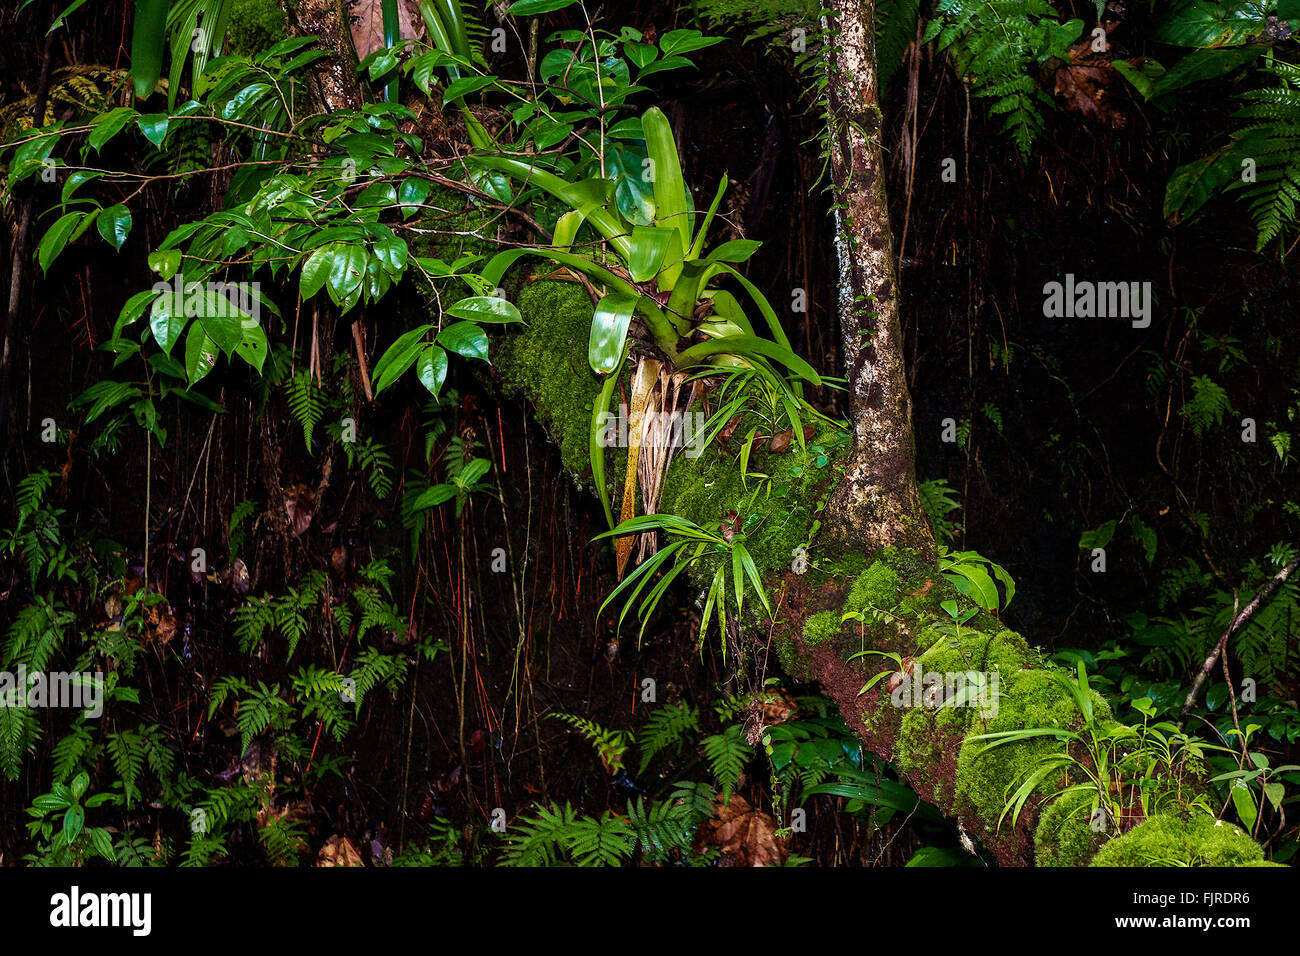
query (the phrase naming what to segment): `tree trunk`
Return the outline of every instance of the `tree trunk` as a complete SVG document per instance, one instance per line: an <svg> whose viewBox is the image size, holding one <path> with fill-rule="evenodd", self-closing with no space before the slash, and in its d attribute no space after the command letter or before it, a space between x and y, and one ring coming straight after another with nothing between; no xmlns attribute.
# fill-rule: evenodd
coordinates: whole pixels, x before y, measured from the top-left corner
<svg viewBox="0 0 1300 956"><path fill-rule="evenodd" d="M291 0L287 5L293 32L299 36L319 36L322 47L332 55L313 72L313 94L323 112L360 108L361 92L356 72L357 58L353 43L345 0Z"/></svg>
<svg viewBox="0 0 1300 956"><path fill-rule="evenodd" d="M880 142L881 114L878 99L873 7L869 0L834 0L827 22L826 51L829 156L834 202L839 280L839 311L855 443L844 474L829 503L827 529L835 544L867 550L895 544L931 549L931 533L921 509L916 483L910 395L906 380L898 305L898 288Z"/></svg>

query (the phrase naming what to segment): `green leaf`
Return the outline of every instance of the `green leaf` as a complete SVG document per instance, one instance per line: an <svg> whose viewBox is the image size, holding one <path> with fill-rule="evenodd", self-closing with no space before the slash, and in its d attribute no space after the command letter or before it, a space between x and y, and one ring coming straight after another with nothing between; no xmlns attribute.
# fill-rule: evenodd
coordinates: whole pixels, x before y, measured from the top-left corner
<svg viewBox="0 0 1300 956"><path fill-rule="evenodd" d="M300 296L304 301L312 297L323 288L329 277L338 248L336 244L330 243L319 247L310 253L304 261L300 273Z"/></svg>
<svg viewBox="0 0 1300 956"><path fill-rule="evenodd" d="M1083 532L1080 537L1078 547L1084 549L1105 548L1113 537L1117 524L1114 519L1106 522L1097 529Z"/></svg>
<svg viewBox="0 0 1300 956"><path fill-rule="evenodd" d="M260 373L264 366L269 350L269 343L264 329L259 325L251 325L244 322L241 340L235 351L251 366Z"/></svg>
<svg viewBox="0 0 1300 956"><path fill-rule="evenodd" d="M92 847L99 856L111 862L115 862L115 854L109 832L104 828L95 828L89 831Z"/></svg>
<svg viewBox="0 0 1300 956"><path fill-rule="evenodd" d="M374 243L372 250L374 255L381 263L386 271L395 278L401 275L405 268L408 256L408 248L405 241L397 237L386 237Z"/></svg>
<svg viewBox="0 0 1300 956"><path fill-rule="evenodd" d="M80 801L88 789L89 783L89 774L85 771L80 771L74 778L70 786L71 793L74 800Z"/></svg>
<svg viewBox="0 0 1300 956"><path fill-rule="evenodd" d="M628 267L634 281L643 282L656 277L667 263L671 264L673 256L680 262L683 248L680 241L680 233L675 229L659 226L638 226L633 227L631 254L628 260Z"/></svg>
<svg viewBox="0 0 1300 956"><path fill-rule="evenodd" d="M667 32L660 39L660 48L666 56L686 53L711 46L723 41L725 37L704 37L699 31L691 29L679 29Z"/></svg>
<svg viewBox="0 0 1300 956"><path fill-rule="evenodd" d="M722 243L712 250L704 259L709 262L744 263L761 247L762 243L756 240L737 239Z"/></svg>
<svg viewBox="0 0 1300 956"><path fill-rule="evenodd" d="M689 248L693 229L693 215L672 130L665 115L656 107L651 107L642 115L642 124L646 139L647 154L653 162L654 174L655 222L679 231L683 250ZM675 280L676 274L671 272L667 277L669 281Z"/></svg>
<svg viewBox="0 0 1300 956"><path fill-rule="evenodd" d="M215 366L218 354L218 348L207 335L200 323L193 323L186 337L185 368L189 387L191 387L201 380L212 371Z"/></svg>
<svg viewBox="0 0 1300 956"><path fill-rule="evenodd" d="M96 225L99 232L104 239L116 249L120 250L130 231L132 224L132 216L130 210L124 205L119 203L101 210L96 219Z"/></svg>
<svg viewBox="0 0 1300 956"><path fill-rule="evenodd" d="M610 374L621 365L626 337L631 318L638 301L637 297L619 293L611 293L601 298L595 308L589 338L589 362L594 371L603 375Z"/></svg>
<svg viewBox="0 0 1300 956"><path fill-rule="evenodd" d="M136 0L133 27L131 53L131 71L136 98L145 99L153 93L161 76L162 60L165 41L169 0Z"/></svg>
<svg viewBox="0 0 1300 956"><path fill-rule="evenodd" d="M433 326L426 324L403 334L390 346L376 364L374 370L374 381L376 394L395 382L415 361L425 346L424 337Z"/></svg>
<svg viewBox="0 0 1300 956"><path fill-rule="evenodd" d="M508 9L509 13L519 16L529 16L556 11L572 5L577 0L516 0Z"/></svg>
<svg viewBox="0 0 1300 956"><path fill-rule="evenodd" d="M680 353L678 364L682 367L711 355L726 353L741 356L760 356L778 361L800 377L815 385L821 384L820 378L810 365L788 348L768 340L749 335L730 335L694 345Z"/></svg>
<svg viewBox="0 0 1300 956"><path fill-rule="evenodd" d="M1153 83L1146 98L1153 99L1194 83L1225 76L1260 56L1267 48L1263 46L1247 46L1228 49L1197 49L1183 57Z"/></svg>
<svg viewBox="0 0 1300 956"><path fill-rule="evenodd" d="M150 328L155 340L163 350L165 354L169 354L171 349L179 339L186 325L183 300L185 296L177 296L174 291L164 293L154 300L150 314Z"/></svg>
<svg viewBox="0 0 1300 956"><path fill-rule="evenodd" d="M471 76L458 79L447 85L443 93L444 102L452 103L467 95L478 91L496 82L496 76Z"/></svg>
<svg viewBox="0 0 1300 956"><path fill-rule="evenodd" d="M445 379L448 368L448 359L445 351L436 345L431 345L420 354L417 363L417 374L420 382L432 395L437 396Z"/></svg>
<svg viewBox="0 0 1300 956"><path fill-rule="evenodd" d="M327 290L332 301L346 310L354 305L364 277L366 257L365 250L360 245L350 244L334 245L334 251L329 260L329 269L326 284Z"/></svg>
<svg viewBox="0 0 1300 956"><path fill-rule="evenodd" d="M147 257L147 261L149 268L158 274L163 281L171 280L175 275L181 264L182 254L180 250L174 249L151 252Z"/></svg>
<svg viewBox="0 0 1300 956"><path fill-rule="evenodd" d="M136 122L145 137L156 147L161 147L168 130L169 119L166 114L161 113L140 116Z"/></svg>
<svg viewBox="0 0 1300 956"><path fill-rule="evenodd" d="M84 808L78 804L74 804L66 810L63 821L63 832L65 840L70 844L80 835L84 825Z"/></svg>
<svg viewBox="0 0 1300 956"><path fill-rule="evenodd" d="M1264 6L1251 3L1229 2L1221 4L1210 0L1189 0L1169 10L1149 38L1158 43L1199 48L1237 46L1264 32L1266 22L1262 13Z"/></svg>
<svg viewBox="0 0 1300 956"><path fill-rule="evenodd" d="M517 307L503 298L496 296L473 296L461 299L444 309L445 315L480 323L498 323L521 322L522 317Z"/></svg>
<svg viewBox="0 0 1300 956"><path fill-rule="evenodd" d="M440 331L437 336L437 342L449 350L465 357L488 361L488 342L487 337L480 327L472 322L463 321L452 324Z"/></svg>
<svg viewBox="0 0 1300 956"><path fill-rule="evenodd" d="M43 272L47 272L50 265L64 249L86 216L91 214L75 211L63 214L46 232L37 247L37 258Z"/></svg>

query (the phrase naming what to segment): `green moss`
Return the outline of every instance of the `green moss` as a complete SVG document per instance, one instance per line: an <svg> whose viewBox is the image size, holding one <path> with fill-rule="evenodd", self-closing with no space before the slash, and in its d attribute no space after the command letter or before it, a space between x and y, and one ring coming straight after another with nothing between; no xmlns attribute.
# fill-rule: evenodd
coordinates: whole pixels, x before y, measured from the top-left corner
<svg viewBox="0 0 1300 956"><path fill-rule="evenodd" d="M807 544L814 521L824 502L830 474L830 456L843 448L840 432L825 432L811 440L807 454L796 445L778 455L759 449L749 459L750 478L742 480L739 457L741 441L735 437L725 446L716 442L696 458L678 452L664 480L660 510L687 518L714 532L732 511L739 519L747 548L764 580L769 580L791 569L802 548ZM819 454L812 446L823 448L827 461L818 466ZM698 577L711 578L712 568L700 567ZM736 429L736 435L745 434L745 423ZM813 562L816 556L805 552L807 561ZM769 476L770 480L755 477L755 473Z"/></svg>
<svg viewBox="0 0 1300 956"><path fill-rule="evenodd" d="M1059 751L1062 745L1054 739L1047 738L1008 743L987 750L988 741L964 741L959 754L957 776L957 809L971 808L992 827L1001 816L1008 797L1045 756ZM1082 718L1073 701L1054 673L1046 670L1020 670L1002 679L997 714L981 728L980 734L1035 728L1076 728ZM1092 695L1095 718L1099 721L1111 719L1111 711L1107 702L1093 690ZM1038 793L1049 794L1056 781L1044 780L1037 789Z"/></svg>
<svg viewBox="0 0 1300 956"><path fill-rule="evenodd" d="M1125 834L1110 841L1093 857L1092 866L1135 867L1160 866L1204 866L1215 867L1248 865L1262 861L1263 853L1260 847L1236 826L1219 821L1209 814L1194 811L1186 817L1169 814L1156 815Z"/></svg>
<svg viewBox="0 0 1300 956"><path fill-rule="evenodd" d="M994 637L963 629L958 637L945 636L938 628L924 628L919 643L929 648L918 657L912 671L917 683L923 684L927 674L952 675L976 672L987 677L988 696L964 706L938 707L907 699L901 688L890 698L893 702L907 705L895 743L895 762L900 770L927 780L936 787L935 800L946 800L941 773L936 772L945 755L944 748L956 748L958 740L972 732L984 732L983 722L976 719L1001 711L1001 693L1013 676L1034 659L1023 637L1005 629Z"/></svg>
<svg viewBox="0 0 1300 956"><path fill-rule="evenodd" d="M840 633L842 624L840 615L835 612L828 611L818 613L811 616L806 620L803 630L803 636L805 643L813 646L828 642Z"/></svg>
<svg viewBox="0 0 1300 956"><path fill-rule="evenodd" d="M589 468L589 435L593 407L602 383L587 361L587 346L593 306L580 284L546 280L525 285L516 300L526 324L518 331L504 337L493 358L508 391L521 391L533 401L552 438L559 444L564 467L577 477Z"/></svg>
<svg viewBox="0 0 1300 956"><path fill-rule="evenodd" d="M264 51L288 35L286 16L283 8L274 0L234 0L227 30L227 50L233 54L251 55Z"/></svg>
<svg viewBox="0 0 1300 956"><path fill-rule="evenodd" d="M1092 816L1093 794L1087 791L1074 791L1058 798L1050 803L1040 817L1035 833L1035 863L1040 866L1073 867L1085 865L1105 841L1105 834L1094 831L1091 824Z"/></svg>
<svg viewBox="0 0 1300 956"><path fill-rule="evenodd" d="M861 611L868 607L885 610L893 607L899 602L901 582L896 571L881 561L877 561L860 574L851 586L846 603L846 608L855 611Z"/></svg>

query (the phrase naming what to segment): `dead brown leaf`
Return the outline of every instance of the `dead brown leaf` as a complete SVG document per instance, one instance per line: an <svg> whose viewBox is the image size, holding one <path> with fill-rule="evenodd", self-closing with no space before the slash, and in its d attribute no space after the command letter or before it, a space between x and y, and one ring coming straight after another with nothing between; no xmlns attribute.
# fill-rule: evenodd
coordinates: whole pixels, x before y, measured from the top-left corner
<svg viewBox="0 0 1300 956"><path fill-rule="evenodd" d="M358 59L363 59L377 50L384 49L387 45L384 41L384 26L381 0L350 0L349 9L352 36ZM420 39L424 34L424 23L410 5L403 0L399 0L397 7L400 39Z"/></svg>
<svg viewBox="0 0 1300 956"><path fill-rule="evenodd" d="M776 821L767 813L753 809L744 798L733 794L728 803L723 803L720 795L715 801L715 815L701 825L697 837L697 847L716 846L721 850L720 864L726 866L778 866L784 863L786 853L781 841L776 835Z"/></svg>
<svg viewBox="0 0 1300 956"><path fill-rule="evenodd" d="M363 865L361 856L355 845L347 838L336 834L329 837L318 853L315 866L322 867L359 867Z"/></svg>

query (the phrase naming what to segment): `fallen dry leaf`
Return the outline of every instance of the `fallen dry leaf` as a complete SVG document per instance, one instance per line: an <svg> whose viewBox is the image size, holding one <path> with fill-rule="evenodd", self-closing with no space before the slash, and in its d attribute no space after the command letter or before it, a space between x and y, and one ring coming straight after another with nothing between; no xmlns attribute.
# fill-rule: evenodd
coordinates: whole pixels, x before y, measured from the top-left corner
<svg viewBox="0 0 1300 956"><path fill-rule="evenodd" d="M723 803L720 795L715 800L715 815L701 825L697 837L697 847L718 846L721 852L719 863L724 866L778 866L784 863L785 851L781 841L776 836L776 822L769 814L753 809L743 797L733 795L728 803Z"/></svg>
<svg viewBox="0 0 1300 956"><path fill-rule="evenodd" d="M361 856L355 845L347 838L336 834L329 837L318 853L315 866L322 867L359 867L363 865Z"/></svg>
<svg viewBox="0 0 1300 956"><path fill-rule="evenodd" d="M381 0L350 0L349 9L352 36L358 59L363 59L377 50L385 48L382 6ZM418 39L424 35L423 22L407 3L400 0L397 6L400 39Z"/></svg>

